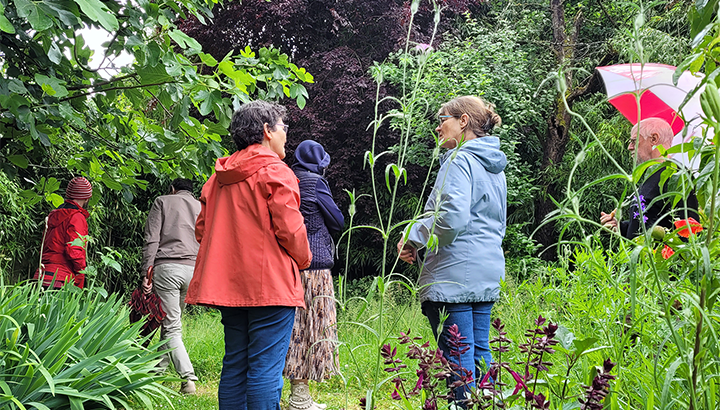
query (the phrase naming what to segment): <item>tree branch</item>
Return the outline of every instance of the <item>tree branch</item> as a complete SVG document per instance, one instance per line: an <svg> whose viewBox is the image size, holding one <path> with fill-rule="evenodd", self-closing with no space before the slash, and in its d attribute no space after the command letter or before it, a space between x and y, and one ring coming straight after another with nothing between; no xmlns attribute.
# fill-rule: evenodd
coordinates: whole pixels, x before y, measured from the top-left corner
<svg viewBox="0 0 720 410"><path fill-rule="evenodd" d="M132 89L148 87L167 84L176 83L176 81L168 81L164 82L155 83L147 84L142 84L138 86L123 86L111 87L106 89L96 90L88 92L66 97L58 101L62 102L82 97L90 95L97 93L111 91L115 90Z"/></svg>
<svg viewBox="0 0 720 410"><path fill-rule="evenodd" d="M77 53L77 37L75 31L73 31L73 41L74 39L73 48L73 55L79 67L84 70L90 72L95 73L100 70L103 64L107 58L107 52L116 40L120 32L124 27L119 27L115 33L108 46L105 50L103 58L99 64L97 69L92 69L83 65L78 58Z"/></svg>
<svg viewBox="0 0 720 410"><path fill-rule="evenodd" d="M563 4L563 0L550 0L550 7L552 23L552 27L554 44L553 45L557 60L560 65L565 61L565 55L564 46L567 40L567 35L565 29L565 21Z"/></svg>
<svg viewBox="0 0 720 410"><path fill-rule="evenodd" d="M115 82L131 78L137 77L137 73L134 73L122 76L113 78L109 80L102 81L94 84L84 85L79 85L67 87L65 88L69 91L79 90L99 87L114 83Z"/></svg>
<svg viewBox="0 0 720 410"><path fill-rule="evenodd" d="M584 85L575 88L567 97L568 105L580 98L600 90L601 88L601 78L597 70L594 70L592 74L583 81ZM597 66L603 66L608 65L618 57L617 53L611 52L602 57Z"/></svg>

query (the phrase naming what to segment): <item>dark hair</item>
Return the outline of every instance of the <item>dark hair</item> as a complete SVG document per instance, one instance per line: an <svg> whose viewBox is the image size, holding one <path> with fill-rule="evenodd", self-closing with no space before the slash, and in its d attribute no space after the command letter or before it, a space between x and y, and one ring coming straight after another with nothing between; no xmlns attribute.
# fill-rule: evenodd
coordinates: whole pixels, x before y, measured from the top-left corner
<svg viewBox="0 0 720 410"><path fill-rule="evenodd" d="M481 98L473 96L460 96L442 105L439 111L439 115L451 115L458 118L465 114L469 116L468 126L476 136L481 137L489 134L495 126L501 125L501 119L494 109L494 105L487 102Z"/></svg>
<svg viewBox="0 0 720 410"><path fill-rule="evenodd" d="M172 181L170 185L173 188L177 191L185 190L188 191L192 192L193 190L193 184L192 180L188 179L181 178L177 178Z"/></svg>
<svg viewBox="0 0 720 410"><path fill-rule="evenodd" d="M279 119L284 119L287 112L286 108L276 103L261 100L257 100L242 105L233 115L230 130L231 135L236 145L237 151L242 150L253 144L258 144L262 143L263 139L264 124L268 124L274 131L276 124Z"/></svg>

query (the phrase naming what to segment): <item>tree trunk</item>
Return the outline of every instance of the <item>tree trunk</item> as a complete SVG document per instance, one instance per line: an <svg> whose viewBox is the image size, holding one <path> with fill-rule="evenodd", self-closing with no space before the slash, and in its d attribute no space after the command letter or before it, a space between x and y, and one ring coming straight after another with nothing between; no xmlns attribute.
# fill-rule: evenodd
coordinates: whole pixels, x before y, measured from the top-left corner
<svg viewBox="0 0 720 410"><path fill-rule="evenodd" d="M556 208L552 199L559 201L563 193L561 187L554 175L553 168L561 164L569 139L569 130L572 118L565 107L562 94L558 91L552 113L547 120L548 128L540 174L541 194L536 203L536 219L537 223L543 223L548 214ZM583 20L581 10L575 17L572 30L569 34L565 19L564 0L550 0L550 8L552 20L553 42L553 49L557 66L568 88L568 106L572 107L572 102L569 97L576 94L575 90L571 90L573 78L570 68L574 59L578 33ZM554 222L547 222L542 225L535 234L535 238L543 247L543 258L551 260L556 259L557 255L550 247L557 241Z"/></svg>
<svg viewBox="0 0 720 410"><path fill-rule="evenodd" d="M547 120L548 130L544 148L544 155L541 167L540 177L541 195L536 199L535 214L535 219L538 225L542 224L546 217L556 209L553 199L559 202L563 200L565 181L558 181L554 168L561 165L569 140L569 134L572 118L565 106L562 95L557 91L553 111ZM565 98L568 107L572 110L573 102L582 97L600 91L602 82L596 70L580 84L573 85L572 67L575 59L577 48L579 32L584 20L582 11L577 12L571 28L566 27L563 0L550 0L550 5L552 20L553 42L553 49L558 67L567 87ZM552 261L558 257L555 250L551 248L558 240L554 222L548 222L540 227L534 235L535 239L544 247L542 257ZM600 60L598 67L610 64L617 59L617 54L611 51Z"/></svg>

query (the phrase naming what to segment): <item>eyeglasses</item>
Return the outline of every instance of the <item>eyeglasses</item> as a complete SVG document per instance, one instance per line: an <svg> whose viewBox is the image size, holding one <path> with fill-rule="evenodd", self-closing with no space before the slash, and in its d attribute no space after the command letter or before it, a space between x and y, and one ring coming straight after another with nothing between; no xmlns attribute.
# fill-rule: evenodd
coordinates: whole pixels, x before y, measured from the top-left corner
<svg viewBox="0 0 720 410"><path fill-rule="evenodd" d="M290 127L286 124L277 123L276 126L280 126L283 127L284 130L287 135L287 133L289 128Z"/></svg>
<svg viewBox="0 0 720 410"><path fill-rule="evenodd" d="M440 124L444 123L447 119L456 117L458 116L450 115L439 115L438 117Z"/></svg>

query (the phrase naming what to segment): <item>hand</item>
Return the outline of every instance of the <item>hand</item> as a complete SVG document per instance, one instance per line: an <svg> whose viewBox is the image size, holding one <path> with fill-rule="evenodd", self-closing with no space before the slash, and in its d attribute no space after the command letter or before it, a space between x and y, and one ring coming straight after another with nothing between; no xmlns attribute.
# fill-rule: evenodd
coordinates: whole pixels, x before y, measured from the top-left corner
<svg viewBox="0 0 720 410"><path fill-rule="evenodd" d="M397 245L398 255L399 253L399 258L409 264L413 264L417 258L417 250L409 244L405 244L402 238L401 238Z"/></svg>
<svg viewBox="0 0 720 410"><path fill-rule="evenodd" d="M601 212L600 222L603 226L604 227L610 229L614 231L617 230L618 226L618 222L616 218L615 219L616 209L609 214L607 214L603 212Z"/></svg>
<svg viewBox="0 0 720 410"><path fill-rule="evenodd" d="M152 292L152 283L150 283L149 284L147 276L143 278L142 286L143 292L146 294L148 294Z"/></svg>

